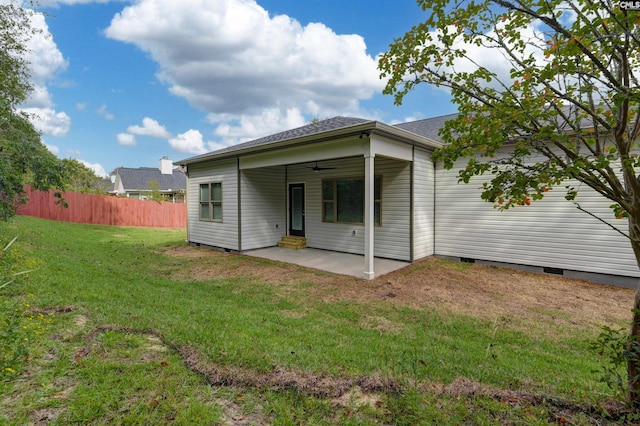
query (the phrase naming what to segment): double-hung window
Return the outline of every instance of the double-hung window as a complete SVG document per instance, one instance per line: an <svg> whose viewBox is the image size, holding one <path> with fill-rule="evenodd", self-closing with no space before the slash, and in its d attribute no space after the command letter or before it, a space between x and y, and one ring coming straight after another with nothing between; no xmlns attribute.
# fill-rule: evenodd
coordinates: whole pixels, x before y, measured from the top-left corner
<svg viewBox="0 0 640 426"><path fill-rule="evenodd" d="M364 223L364 178L339 178L337 179L325 179L322 183L322 218L323 222L358 224ZM381 226L381 208L382 204L381 195L381 176L376 176L374 182L374 223Z"/></svg>
<svg viewBox="0 0 640 426"><path fill-rule="evenodd" d="M200 220L205 221L209 221L222 222L222 183L218 182L214 182L212 183L200 184L199 198L200 208Z"/></svg>

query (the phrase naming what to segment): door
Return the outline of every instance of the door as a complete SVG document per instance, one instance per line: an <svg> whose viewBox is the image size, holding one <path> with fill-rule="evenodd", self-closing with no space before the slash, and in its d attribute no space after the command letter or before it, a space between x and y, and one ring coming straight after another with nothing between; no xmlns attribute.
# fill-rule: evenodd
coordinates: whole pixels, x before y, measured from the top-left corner
<svg viewBox="0 0 640 426"><path fill-rule="evenodd" d="M289 184L289 235L298 236L305 236L305 213L304 208L305 204L304 195L304 184L298 183L300 184Z"/></svg>

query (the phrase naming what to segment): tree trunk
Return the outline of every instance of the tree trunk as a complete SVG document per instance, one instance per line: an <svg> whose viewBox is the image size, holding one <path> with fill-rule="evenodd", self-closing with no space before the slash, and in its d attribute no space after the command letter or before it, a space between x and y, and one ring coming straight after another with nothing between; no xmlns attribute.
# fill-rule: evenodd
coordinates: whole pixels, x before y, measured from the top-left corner
<svg viewBox="0 0 640 426"><path fill-rule="evenodd" d="M635 409L640 409L640 325L640 288L637 288L635 294L633 312L633 320L630 333L630 340L627 347L627 366L628 384L627 401L629 405Z"/></svg>
<svg viewBox="0 0 640 426"><path fill-rule="evenodd" d="M640 410L640 281L635 294L633 309L632 322L629 342L626 349L628 386L627 399L628 404L636 410ZM629 235L631 240L631 244L639 267L640 267L640 220L632 215L629 216Z"/></svg>

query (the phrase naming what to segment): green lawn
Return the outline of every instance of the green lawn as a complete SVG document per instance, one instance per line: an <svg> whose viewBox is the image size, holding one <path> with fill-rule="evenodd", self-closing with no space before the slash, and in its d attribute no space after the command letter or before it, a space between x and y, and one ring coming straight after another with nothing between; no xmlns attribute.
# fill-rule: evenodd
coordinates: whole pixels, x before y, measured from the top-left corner
<svg viewBox="0 0 640 426"><path fill-rule="evenodd" d="M185 231L97 226L55 222L20 216L9 223L0 223L0 247L17 235L15 247L24 257L38 260L27 282L0 290L4 310L29 303L28 315L44 314L46 331L33 335L30 354L22 370L0 382L0 424L409 424L556 424L565 420L571 424L623 423L618 418L607 418L604 408L611 391L597 379L601 360L587 345L597 332L595 328L552 333L554 324L511 327L507 321L497 323L441 310L407 308L383 301L366 303L343 300L331 302L309 297L313 274L288 286L264 284L259 277L262 265L289 267L269 261L215 253L205 257L170 256L167 249L185 245ZM253 274L220 276L202 281L191 274L193 264L205 269L209 264L233 269L253 265ZM371 319L388 325L382 331Z"/></svg>

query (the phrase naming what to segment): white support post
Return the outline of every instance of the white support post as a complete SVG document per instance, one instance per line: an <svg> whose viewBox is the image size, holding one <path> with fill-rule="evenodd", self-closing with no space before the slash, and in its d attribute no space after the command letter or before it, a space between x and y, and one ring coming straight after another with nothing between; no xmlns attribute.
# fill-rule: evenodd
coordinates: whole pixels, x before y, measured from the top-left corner
<svg viewBox="0 0 640 426"><path fill-rule="evenodd" d="M363 278L369 280L375 278L374 265L374 185L375 179L374 166L375 154L368 153L364 155L365 165L365 177L364 188L365 192L364 201L364 252L365 268Z"/></svg>

